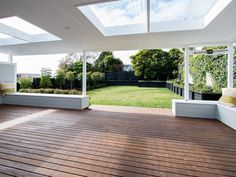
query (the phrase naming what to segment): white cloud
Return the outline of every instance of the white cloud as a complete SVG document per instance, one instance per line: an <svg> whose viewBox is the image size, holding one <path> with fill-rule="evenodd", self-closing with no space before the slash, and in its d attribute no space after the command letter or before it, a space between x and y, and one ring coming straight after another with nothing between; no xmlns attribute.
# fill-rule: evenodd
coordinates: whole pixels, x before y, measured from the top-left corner
<svg viewBox="0 0 236 177"><path fill-rule="evenodd" d="M118 2L95 5L90 6L90 7L92 11L98 18L105 28L106 27L117 26L121 26L131 24L140 24L145 23L146 17L146 11L144 3L145 1L146 0L136 1L122 0L124 1L118 1Z"/></svg>

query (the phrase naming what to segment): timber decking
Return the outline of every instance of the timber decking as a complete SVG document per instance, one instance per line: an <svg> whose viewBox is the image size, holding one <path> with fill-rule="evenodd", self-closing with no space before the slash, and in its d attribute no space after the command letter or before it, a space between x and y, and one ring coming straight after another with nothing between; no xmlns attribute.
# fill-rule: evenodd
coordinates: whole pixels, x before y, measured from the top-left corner
<svg viewBox="0 0 236 177"><path fill-rule="evenodd" d="M132 177L155 176L210 176L214 177L221 176L236 176L236 132L216 120L208 120L188 118L177 118L173 117L170 110L164 109L154 109L100 106L96 106L91 110L78 111L72 110L56 110L48 114L34 118L20 124L1 129L1 125L5 122L32 115L47 110L43 108L37 108L14 106L0 105L0 177L17 176L27 176L31 177L52 176L56 177L83 176L127 176Z"/></svg>

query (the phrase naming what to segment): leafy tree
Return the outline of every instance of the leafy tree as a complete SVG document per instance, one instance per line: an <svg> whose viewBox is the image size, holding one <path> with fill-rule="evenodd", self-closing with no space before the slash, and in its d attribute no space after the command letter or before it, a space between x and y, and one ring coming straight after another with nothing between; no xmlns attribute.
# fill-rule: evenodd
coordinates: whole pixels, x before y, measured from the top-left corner
<svg viewBox="0 0 236 177"><path fill-rule="evenodd" d="M79 75L77 74L82 73L83 62L81 61L74 61L75 62L71 62L69 65L68 63L67 70L66 69L67 73L69 71L74 72L75 75ZM92 70L93 68L92 64L91 63L87 63L87 70L88 72Z"/></svg>
<svg viewBox="0 0 236 177"><path fill-rule="evenodd" d="M179 70L182 68L184 60L184 54L181 50L176 48L173 48L168 51L170 52L168 52L171 58L170 66L170 70L172 70L173 78L176 78Z"/></svg>
<svg viewBox="0 0 236 177"><path fill-rule="evenodd" d="M154 80L164 80L172 78L174 78L173 73L174 70L177 70L179 61L182 59L178 58L182 55L180 50L176 49L172 49L170 54L167 52L160 49L153 49L149 50L145 49L140 51L136 54L130 57L135 75L141 78L141 79Z"/></svg>
<svg viewBox="0 0 236 177"><path fill-rule="evenodd" d="M119 58L115 58L112 52L108 51L104 51L106 52L102 52L99 56L97 60L95 61L94 65L97 71L104 72L116 72L123 71L123 67L124 67L123 63Z"/></svg>
<svg viewBox="0 0 236 177"><path fill-rule="evenodd" d="M73 81L74 81L76 77L75 78L75 73L71 71L68 71L66 74L66 78L69 82L70 80L71 90L73 89Z"/></svg>
<svg viewBox="0 0 236 177"><path fill-rule="evenodd" d="M48 88L52 86L51 82L52 70L49 68L42 68L41 73L40 87L44 88Z"/></svg>
<svg viewBox="0 0 236 177"><path fill-rule="evenodd" d="M59 85L60 89L62 89L62 85L66 84L65 83L65 71L61 69L60 69L56 71L56 75L55 76L56 80Z"/></svg>
<svg viewBox="0 0 236 177"><path fill-rule="evenodd" d="M21 89L25 89L32 88L32 84L33 82L32 78L22 77L24 78L20 78L19 81Z"/></svg>

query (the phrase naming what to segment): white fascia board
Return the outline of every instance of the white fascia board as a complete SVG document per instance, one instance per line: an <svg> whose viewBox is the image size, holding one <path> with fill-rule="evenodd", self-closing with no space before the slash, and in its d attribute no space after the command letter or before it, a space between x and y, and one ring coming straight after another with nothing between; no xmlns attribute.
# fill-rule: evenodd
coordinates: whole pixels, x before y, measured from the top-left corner
<svg viewBox="0 0 236 177"><path fill-rule="evenodd" d="M179 31L192 30L203 29L204 27L204 23L202 19L198 19L194 20L181 20L175 21L157 22L151 22L151 27L150 32L166 32Z"/></svg>
<svg viewBox="0 0 236 177"><path fill-rule="evenodd" d="M213 53L212 54L208 54L207 51L201 50L196 50L190 51L190 55L217 55L228 54L228 50L227 49L224 49L220 50L213 50Z"/></svg>
<svg viewBox="0 0 236 177"><path fill-rule="evenodd" d="M118 26L110 27L106 27L105 30L104 36L118 36L125 35L136 34L147 33L147 26L144 24L135 24L131 25Z"/></svg>
<svg viewBox="0 0 236 177"><path fill-rule="evenodd" d="M78 7L83 6L94 5L95 4L106 3L111 2L118 1L120 0L80 0L77 4L73 5Z"/></svg>
<svg viewBox="0 0 236 177"><path fill-rule="evenodd" d="M213 21L217 15L221 13L221 11L222 11L233 1L231 0L218 0L208 13L204 18L203 20L204 22L204 27L206 27L209 23Z"/></svg>
<svg viewBox="0 0 236 177"><path fill-rule="evenodd" d="M20 44L24 44L28 43L28 42L15 38L8 38L4 39L1 39L0 42L0 46L15 45Z"/></svg>
<svg viewBox="0 0 236 177"><path fill-rule="evenodd" d="M104 35L105 35L105 28L99 20L95 15L90 9L89 7L78 7L79 10L83 13L85 17L89 19L92 23L98 30L99 31Z"/></svg>
<svg viewBox="0 0 236 177"><path fill-rule="evenodd" d="M13 37L27 42L31 42L31 36L28 34L23 32L16 29L0 23L0 33L2 33Z"/></svg>
<svg viewBox="0 0 236 177"><path fill-rule="evenodd" d="M63 40L49 33L43 33L45 34L41 34L31 35L32 41L33 42L41 42L54 41Z"/></svg>

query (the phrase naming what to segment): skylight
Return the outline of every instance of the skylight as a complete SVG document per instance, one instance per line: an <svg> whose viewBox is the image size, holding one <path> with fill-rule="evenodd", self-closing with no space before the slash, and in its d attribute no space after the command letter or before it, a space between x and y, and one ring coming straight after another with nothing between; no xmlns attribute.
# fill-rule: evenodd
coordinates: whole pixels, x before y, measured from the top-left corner
<svg viewBox="0 0 236 177"><path fill-rule="evenodd" d="M104 36L108 36L121 35L154 32L179 31L188 30L192 30L203 29L233 0L122 0L111 2L78 7L83 14L99 29Z"/></svg>
<svg viewBox="0 0 236 177"><path fill-rule="evenodd" d="M41 42L50 41L61 40L61 39L36 26L16 16L5 18L0 19L0 45L12 45L28 43Z"/></svg>
<svg viewBox="0 0 236 177"><path fill-rule="evenodd" d="M121 26L137 24L144 24L146 20L146 0L123 0L121 1L108 3L104 3L95 5L90 5L89 7L94 14L100 21L104 27L108 27Z"/></svg>
<svg viewBox="0 0 236 177"><path fill-rule="evenodd" d="M11 37L11 36L1 33L0 34L0 39L12 38Z"/></svg>
<svg viewBox="0 0 236 177"><path fill-rule="evenodd" d="M46 31L26 21L21 19L21 18L14 16L15 17L11 17L0 19L0 23L4 24L8 26L16 29L31 35L38 34L48 33Z"/></svg>

